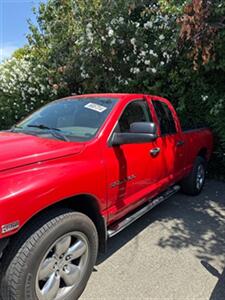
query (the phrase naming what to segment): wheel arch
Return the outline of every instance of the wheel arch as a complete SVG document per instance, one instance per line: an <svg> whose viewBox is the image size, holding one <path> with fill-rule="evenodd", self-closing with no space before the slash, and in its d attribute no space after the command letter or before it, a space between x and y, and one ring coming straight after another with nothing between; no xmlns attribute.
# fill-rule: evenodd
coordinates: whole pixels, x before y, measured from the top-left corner
<svg viewBox="0 0 225 300"><path fill-rule="evenodd" d="M201 151L199 151L197 156L200 157L205 158L203 159L208 160L208 149L205 147L204 147L199 150Z"/></svg>
<svg viewBox="0 0 225 300"><path fill-rule="evenodd" d="M76 196L65 199L58 204L59 205L65 207L71 208L72 210L80 212L86 215L92 220L96 227L98 233L99 241L99 249L102 253L106 250L107 232L107 228L106 221L105 217L101 214L101 211L99 206L98 201L94 196L86 194L82 194L80 195L76 195Z"/></svg>
<svg viewBox="0 0 225 300"><path fill-rule="evenodd" d="M101 213L98 201L94 196L86 194L79 194L81 195L76 195L62 200L47 207L38 212L34 215L22 226L18 232L11 236L6 239L10 242L13 237L19 233L24 232L31 224L36 222L36 221L41 215L45 215L56 211L64 208L68 208L75 211L82 213L88 216L92 220L96 227L98 233L99 243L99 252L105 252L106 250L107 234L106 221L104 217Z"/></svg>

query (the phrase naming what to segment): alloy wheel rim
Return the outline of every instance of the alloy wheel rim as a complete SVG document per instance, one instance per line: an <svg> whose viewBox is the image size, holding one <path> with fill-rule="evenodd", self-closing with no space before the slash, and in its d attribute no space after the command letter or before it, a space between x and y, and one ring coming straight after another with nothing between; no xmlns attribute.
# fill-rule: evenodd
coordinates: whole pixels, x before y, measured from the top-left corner
<svg viewBox="0 0 225 300"><path fill-rule="evenodd" d="M39 266L36 278L36 294L39 300L58 300L65 299L66 296L70 294L71 291L77 287L79 283L82 279L85 273L87 265L88 257L88 242L87 238L83 233L79 232L72 232L63 236L56 240L48 250L44 256Z"/></svg>
<svg viewBox="0 0 225 300"><path fill-rule="evenodd" d="M197 170L196 185L196 186L199 191L202 187L204 183L205 177L205 170L203 165L199 165Z"/></svg>

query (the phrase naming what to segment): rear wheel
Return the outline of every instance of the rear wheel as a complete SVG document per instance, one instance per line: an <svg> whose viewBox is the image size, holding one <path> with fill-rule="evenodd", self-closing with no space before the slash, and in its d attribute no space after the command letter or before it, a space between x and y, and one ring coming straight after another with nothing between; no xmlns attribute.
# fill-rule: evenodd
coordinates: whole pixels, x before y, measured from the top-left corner
<svg viewBox="0 0 225 300"><path fill-rule="evenodd" d="M184 179L183 180L181 183L182 191L187 194L190 195L198 195L202 190L203 189L206 177L206 166L207 164L205 159L201 157L197 157L197 158L194 164L192 171L189 175L189 176Z"/></svg>
<svg viewBox="0 0 225 300"><path fill-rule="evenodd" d="M51 216L47 222L45 218L38 221L39 225L36 225L31 235L27 238L19 237L24 240L19 242L19 246L15 241L11 246L11 253L6 253L3 258L3 276L0 289L4 300L73 300L78 298L83 291L90 276L97 257L98 242L97 231L92 221L86 215L79 213L65 210Z"/></svg>

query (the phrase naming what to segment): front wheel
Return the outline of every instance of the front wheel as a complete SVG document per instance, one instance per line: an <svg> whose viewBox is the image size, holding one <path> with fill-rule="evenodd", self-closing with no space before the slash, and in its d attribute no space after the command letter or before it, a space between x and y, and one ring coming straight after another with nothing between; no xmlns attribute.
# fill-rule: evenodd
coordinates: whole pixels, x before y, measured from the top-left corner
<svg viewBox="0 0 225 300"><path fill-rule="evenodd" d="M189 175L189 176L182 180L181 185L182 190L185 194L192 195L194 196L199 194L202 190L203 189L206 177L206 167L207 163L205 159L201 157L197 157L197 158L195 161L192 171Z"/></svg>
<svg viewBox="0 0 225 300"><path fill-rule="evenodd" d="M52 215L47 221L45 217L38 220L39 225L36 225L31 235L26 238L21 236L22 240L13 243L10 248L12 252L4 254L3 261L3 273L1 285L1 293L4 300L73 300L78 298L82 293L91 274L94 265L96 261L98 246L98 238L96 229L92 221L86 215L68 210L65 210Z"/></svg>

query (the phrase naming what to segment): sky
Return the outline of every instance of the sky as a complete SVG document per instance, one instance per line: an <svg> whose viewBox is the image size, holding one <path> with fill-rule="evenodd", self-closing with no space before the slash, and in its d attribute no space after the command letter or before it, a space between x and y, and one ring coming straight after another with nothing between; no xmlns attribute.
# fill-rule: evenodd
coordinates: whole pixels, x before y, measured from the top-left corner
<svg viewBox="0 0 225 300"><path fill-rule="evenodd" d="M29 32L28 27L27 20L30 19L35 23L35 18L32 9L33 6L37 6L40 0L0 0L0 63L4 59L10 57L13 52L17 49L23 46L26 42L26 34Z"/></svg>

